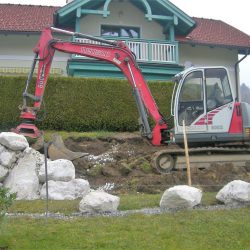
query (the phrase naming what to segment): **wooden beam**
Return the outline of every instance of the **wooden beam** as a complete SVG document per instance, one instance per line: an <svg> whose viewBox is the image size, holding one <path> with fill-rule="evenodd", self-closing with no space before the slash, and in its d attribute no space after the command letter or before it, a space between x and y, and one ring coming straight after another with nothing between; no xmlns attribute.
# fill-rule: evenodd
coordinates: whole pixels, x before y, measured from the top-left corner
<svg viewBox="0 0 250 250"><path fill-rule="evenodd" d="M75 27L75 31L78 32L80 32L80 18L78 17L76 17Z"/></svg>
<svg viewBox="0 0 250 250"><path fill-rule="evenodd" d="M106 17L106 16L110 15L110 11L98 10L84 9L82 9L81 12L83 14L93 14L102 15Z"/></svg>
<svg viewBox="0 0 250 250"><path fill-rule="evenodd" d="M179 21L177 16L175 15L173 16L174 20L173 18L174 24L176 27L178 25L178 21Z"/></svg>
<svg viewBox="0 0 250 250"><path fill-rule="evenodd" d="M103 7L103 11L107 11L106 12L108 11L108 7L110 3L112 0L106 0L104 6ZM106 17L106 16L105 15L105 17Z"/></svg>
<svg viewBox="0 0 250 250"><path fill-rule="evenodd" d="M76 14L76 18L80 18L81 16L81 8L79 8L81 7L77 8Z"/></svg>
<svg viewBox="0 0 250 250"><path fill-rule="evenodd" d="M174 25L170 25L169 32L169 40L171 41L175 41L175 32Z"/></svg>
<svg viewBox="0 0 250 250"><path fill-rule="evenodd" d="M149 20L149 18L153 19L162 20L166 20L173 21L174 19L175 18L171 16L157 15L152 15L146 14L145 17L147 17Z"/></svg>
<svg viewBox="0 0 250 250"><path fill-rule="evenodd" d="M148 2L146 1L148 0L141 0L145 7L147 11L147 15L149 15L148 20L151 21L152 21L151 15L152 17L152 11L150 6ZM146 15L145 16L146 18Z"/></svg>

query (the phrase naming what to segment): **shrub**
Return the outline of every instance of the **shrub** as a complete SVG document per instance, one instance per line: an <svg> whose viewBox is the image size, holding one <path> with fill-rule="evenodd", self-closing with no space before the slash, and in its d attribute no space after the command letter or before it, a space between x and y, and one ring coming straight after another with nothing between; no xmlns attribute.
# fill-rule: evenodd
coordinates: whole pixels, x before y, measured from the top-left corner
<svg viewBox="0 0 250 250"><path fill-rule="evenodd" d="M45 92L44 99L43 111L38 113L38 118L42 118L46 112L46 117L37 127L44 129L74 131L91 131L96 130L119 131L134 131L138 130L138 113L131 87L127 80L111 79L78 78L66 77L59 77L55 78L49 78ZM20 113L17 107L22 103L22 93L25 87L26 77L0 77L0 103L1 107L0 112L0 129L8 129L15 126L20 123L19 117ZM172 84L160 82L151 82L148 84L157 103L162 114L169 114L172 89ZM34 93L35 78L33 79L30 93Z"/></svg>
<svg viewBox="0 0 250 250"><path fill-rule="evenodd" d="M6 188L0 187L0 223L2 219L6 213L8 209L12 204L16 197L16 194L10 194Z"/></svg>

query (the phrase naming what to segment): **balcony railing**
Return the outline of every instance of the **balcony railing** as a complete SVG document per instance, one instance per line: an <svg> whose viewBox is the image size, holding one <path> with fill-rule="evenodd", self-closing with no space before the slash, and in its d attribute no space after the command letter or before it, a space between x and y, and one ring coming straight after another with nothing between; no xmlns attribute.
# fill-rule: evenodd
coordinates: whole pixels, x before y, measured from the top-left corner
<svg viewBox="0 0 250 250"><path fill-rule="evenodd" d="M142 40L123 40L123 41L134 53L138 62L159 63L178 64L178 43L176 42L161 42ZM95 41L87 39L79 38L75 38L75 42L85 43L96 44L100 44L100 42ZM78 58L85 58L82 56L76 55L73 57Z"/></svg>

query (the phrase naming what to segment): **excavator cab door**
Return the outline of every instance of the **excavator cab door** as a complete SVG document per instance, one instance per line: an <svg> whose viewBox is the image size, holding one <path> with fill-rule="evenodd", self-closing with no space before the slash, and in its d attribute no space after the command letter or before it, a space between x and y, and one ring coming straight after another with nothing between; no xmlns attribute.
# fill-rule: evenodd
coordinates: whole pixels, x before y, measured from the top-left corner
<svg viewBox="0 0 250 250"><path fill-rule="evenodd" d="M176 93L174 109L175 125L175 137L177 141L182 140L183 128L183 119L185 122L190 141L197 142L221 141L220 135L228 133L228 132L232 118L234 103L228 76L226 69L221 67L216 67L214 68L192 68L184 72L182 78L179 83Z"/></svg>
<svg viewBox="0 0 250 250"><path fill-rule="evenodd" d="M184 120L189 132L194 131L206 131L207 127L205 123L198 126L196 125L196 121L198 120L206 114L205 103L204 79L202 70L194 70L187 74L184 79L180 81L176 94L175 103L175 126L176 132L182 133L183 127L183 120Z"/></svg>

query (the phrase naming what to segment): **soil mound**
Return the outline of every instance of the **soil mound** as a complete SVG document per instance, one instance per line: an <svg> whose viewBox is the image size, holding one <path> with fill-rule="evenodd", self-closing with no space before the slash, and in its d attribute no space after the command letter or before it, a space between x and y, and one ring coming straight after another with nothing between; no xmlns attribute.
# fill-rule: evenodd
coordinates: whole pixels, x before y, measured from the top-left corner
<svg viewBox="0 0 250 250"><path fill-rule="evenodd" d="M163 145L160 147L152 146L148 141L137 134L122 133L111 137L99 138L80 137L78 138L69 138L65 141L65 145L71 150L89 153L89 156L77 159L73 161L76 169L76 177L88 179L92 187L97 187L104 186L109 182L116 192L123 192L132 191L150 193L156 193L164 191L167 188L174 185L187 184L187 178L185 170L181 169L164 175L159 173L153 168L151 163L153 154L159 150L164 149ZM250 182L250 162L243 166L237 167L230 163L226 164L211 164L209 168L199 168L191 166L192 181L193 185L198 186L205 191L217 191L227 183L233 180L238 179Z"/></svg>

